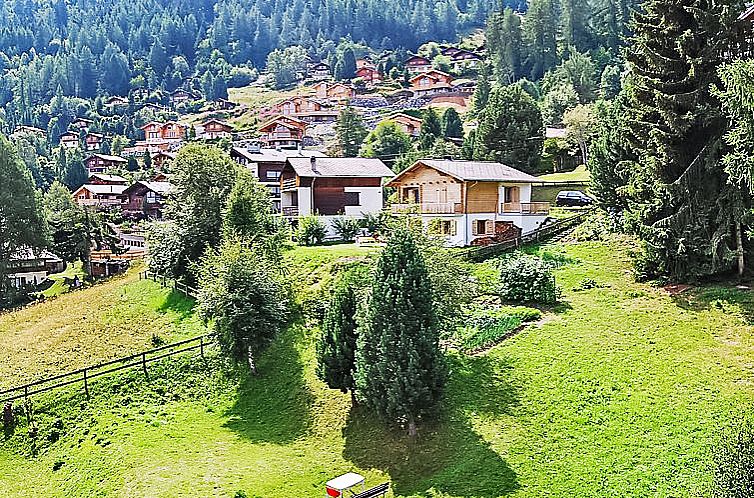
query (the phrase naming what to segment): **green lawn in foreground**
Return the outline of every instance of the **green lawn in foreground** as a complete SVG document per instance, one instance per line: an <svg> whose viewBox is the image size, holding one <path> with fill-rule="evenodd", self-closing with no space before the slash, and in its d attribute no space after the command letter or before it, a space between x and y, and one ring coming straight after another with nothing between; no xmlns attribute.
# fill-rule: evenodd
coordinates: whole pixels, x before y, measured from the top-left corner
<svg viewBox="0 0 754 498"><path fill-rule="evenodd" d="M80 393L58 407L48 398L37 398L41 439L45 442L56 416L63 417L63 435L58 443L40 442L39 455L33 459L22 427L0 446L0 488L6 496L86 497L91 496L147 497L202 496L231 497L239 489L251 496L322 497L325 480L352 469L365 475L369 484L390 480L397 496L470 497L705 496L709 479L709 449L718 427L752 396L752 318L754 299L750 292L722 286L702 288L674 298L657 289L631 282L626 241L540 247L539 254L564 264L556 273L564 291L563 303L544 315L545 319L485 354L472 357L450 354L451 379L442 423L424 428L415 444L384 428L363 410L351 408L348 395L326 389L314 376L313 332L299 324L284 333L260 363L261 376L240 382L224 380L212 359L207 370L200 361L175 360L154 371L149 383L137 372L101 382L88 403ZM285 257L298 276L338 263L330 250L354 257L345 245L332 248L297 249ZM588 276L607 287L578 292L572 289ZM321 262L298 268L299 263L317 259Z"/></svg>

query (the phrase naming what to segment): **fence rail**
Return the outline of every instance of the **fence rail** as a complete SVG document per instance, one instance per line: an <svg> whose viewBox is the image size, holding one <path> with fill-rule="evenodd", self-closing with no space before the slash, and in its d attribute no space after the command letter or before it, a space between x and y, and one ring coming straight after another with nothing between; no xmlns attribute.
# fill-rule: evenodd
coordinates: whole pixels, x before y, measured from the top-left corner
<svg viewBox="0 0 754 498"><path fill-rule="evenodd" d="M158 360L191 351L199 350L202 358L206 347L211 343L207 335L203 335L161 346L150 350L96 364L66 373L56 375L0 391L0 402L4 403L23 398L82 382L87 398L89 394L89 380L118 371L141 366L145 376L148 376L147 364Z"/></svg>
<svg viewBox="0 0 754 498"><path fill-rule="evenodd" d="M468 248L459 253L464 257L472 261L482 261L508 251L519 247L523 244L542 241L546 240L565 231L583 222L590 213L590 211L584 211L574 216L560 220L518 237L504 242L484 246Z"/></svg>
<svg viewBox="0 0 754 498"><path fill-rule="evenodd" d="M139 280L152 280L158 283L163 287L170 287L193 299L197 299L198 293L197 289L185 283L173 278L169 277L147 270L139 273ZM167 284L172 281L172 285Z"/></svg>

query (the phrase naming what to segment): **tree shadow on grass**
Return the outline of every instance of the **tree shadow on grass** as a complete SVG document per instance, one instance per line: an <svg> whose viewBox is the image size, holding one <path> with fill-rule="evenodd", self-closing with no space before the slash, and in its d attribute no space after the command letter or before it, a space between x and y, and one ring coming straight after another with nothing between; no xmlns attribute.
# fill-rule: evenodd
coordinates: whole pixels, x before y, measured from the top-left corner
<svg viewBox="0 0 754 498"><path fill-rule="evenodd" d="M187 318L194 314L195 301L177 290L173 289L157 307L157 311L161 313L166 313L171 312L176 314L182 320Z"/></svg>
<svg viewBox="0 0 754 498"><path fill-rule="evenodd" d="M484 498L495 498L509 494L519 488L516 474L492 447L472 429L469 417L481 415L505 415L517 402L516 390L506 378L511 363L504 359L491 359L487 356L473 357L454 356L450 358L451 376L444 405L446 409L436 424L422 426L417 441L411 441L403 431L388 428L367 409L362 407L352 409L344 430L345 444L344 457L362 468L378 468L389 474L395 495L426 495L431 490L453 496Z"/></svg>
<svg viewBox="0 0 754 498"><path fill-rule="evenodd" d="M704 312L709 310L715 308L725 311L727 307L735 306L742 315L748 324L754 324L754 293L750 290L738 289L733 287L713 286L690 289L672 296L673 301L675 305L683 309L694 312Z"/></svg>
<svg viewBox="0 0 754 498"><path fill-rule="evenodd" d="M258 375L245 374L237 391L237 396L233 405L226 413L229 418L225 425L243 437L255 442L288 443L306 434L312 423L311 409L315 398L305 382L303 364L295 344L300 344L303 331L301 325L293 325L281 334L272 346L263 354L258 363Z"/></svg>

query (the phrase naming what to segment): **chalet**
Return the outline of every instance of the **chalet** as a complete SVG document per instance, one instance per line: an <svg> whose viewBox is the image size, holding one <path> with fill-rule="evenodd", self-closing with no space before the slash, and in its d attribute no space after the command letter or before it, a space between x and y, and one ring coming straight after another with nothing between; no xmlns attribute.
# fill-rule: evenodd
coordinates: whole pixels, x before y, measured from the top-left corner
<svg viewBox="0 0 754 498"><path fill-rule="evenodd" d="M17 288L21 288L29 286L36 286L47 280L49 274L59 273L65 270L65 264L63 260L49 251L42 249L34 249L26 248L18 250L10 256L6 269L8 273L6 276L11 285Z"/></svg>
<svg viewBox="0 0 754 498"><path fill-rule="evenodd" d="M122 157L102 154L93 154L88 157L84 161L89 173L102 173L110 169L118 169L124 167L128 161Z"/></svg>
<svg viewBox="0 0 754 498"><path fill-rule="evenodd" d="M399 113L388 118L387 121L391 121L395 123L406 133L410 136L417 137L420 132L422 121L421 119L404 113Z"/></svg>
<svg viewBox="0 0 754 498"><path fill-rule="evenodd" d="M129 106L129 101L127 98L119 96L112 96L105 100L104 106L111 109L116 107Z"/></svg>
<svg viewBox="0 0 754 498"><path fill-rule="evenodd" d="M170 102L174 105L185 102L199 99L199 96L193 91L181 89L177 89L170 93Z"/></svg>
<svg viewBox="0 0 754 498"><path fill-rule="evenodd" d="M164 207L165 200L173 187L170 183L163 181L138 181L124 190L123 194L126 198L126 203L124 207L124 213L137 217L161 218Z"/></svg>
<svg viewBox="0 0 754 498"><path fill-rule="evenodd" d="M251 170L261 183L267 186L270 191L275 212L280 212L281 195L280 176L288 158L309 157L325 157L322 152L297 149L278 149L270 148L264 149L257 146L248 147L235 147L231 149L230 155L233 160Z"/></svg>
<svg viewBox="0 0 754 498"><path fill-rule="evenodd" d="M145 140L148 143L163 142L181 142L186 136L187 126L173 121L169 121L164 123L152 121L141 127L144 132Z"/></svg>
<svg viewBox="0 0 754 498"><path fill-rule="evenodd" d="M126 199L122 192L128 187L124 184L100 183L87 183L78 188L73 194L74 199L79 206L87 206L99 208L119 207L125 203Z"/></svg>
<svg viewBox="0 0 754 498"><path fill-rule="evenodd" d="M413 76L408 80L416 96L430 95L435 93L446 92L452 89L451 82L454 79L449 74L433 69L426 72Z"/></svg>
<svg viewBox="0 0 754 498"><path fill-rule="evenodd" d="M350 86L342 83L336 83L320 82L313 86L315 92L315 96L322 99L345 100L355 97L356 93L354 89Z"/></svg>
<svg viewBox="0 0 754 498"><path fill-rule="evenodd" d="M142 105L142 109L149 109L155 112L160 112L169 110L168 109L168 108L162 105L151 102L147 102Z"/></svg>
<svg viewBox="0 0 754 498"><path fill-rule="evenodd" d="M151 154L151 162L155 169L159 170L165 167L165 165L175 159L176 155L177 154L169 152L163 151L159 151Z"/></svg>
<svg viewBox="0 0 754 498"><path fill-rule="evenodd" d="M333 108L329 102L314 98L308 97L298 96L287 99L273 107L281 114L285 116L291 116L308 123L331 123L337 120L339 111Z"/></svg>
<svg viewBox="0 0 754 498"><path fill-rule="evenodd" d="M77 118L71 122L71 127L81 130L88 131L89 127L92 125L93 121L89 119L83 118Z"/></svg>
<svg viewBox="0 0 754 498"><path fill-rule="evenodd" d="M239 104L226 99L220 98L213 102L212 107L216 110L232 110L236 108Z"/></svg>
<svg viewBox="0 0 754 498"><path fill-rule="evenodd" d="M258 130L261 135L260 140L266 145L272 147L298 146L301 142L306 132L307 126L305 122L291 116L280 115L262 124Z"/></svg>
<svg viewBox="0 0 754 498"><path fill-rule="evenodd" d="M396 188L399 202L392 206L393 213L420 216L426 229L437 235L444 235L449 246L482 245L510 238L536 230L546 221L549 211L549 203L531 202L532 184L540 182L538 178L499 163L445 160L421 160L394 177L386 186Z"/></svg>
<svg viewBox="0 0 754 498"><path fill-rule="evenodd" d="M116 175L107 174L99 173L93 173L89 175L87 183L94 185L127 185L128 181L124 178L120 176Z"/></svg>
<svg viewBox="0 0 754 498"><path fill-rule="evenodd" d="M361 79L369 86L381 83L383 79L381 74L377 68L374 65L368 64L361 67L356 70L356 77Z"/></svg>
<svg viewBox="0 0 754 498"><path fill-rule="evenodd" d="M217 119L211 119L204 122L200 125L201 131L197 131L197 138L208 140L228 138L232 138L232 128L229 124Z"/></svg>
<svg viewBox="0 0 754 498"><path fill-rule="evenodd" d="M430 60L422 56L414 55L405 61L405 65L409 74L414 75L426 72L432 69L432 64Z"/></svg>
<svg viewBox="0 0 754 498"><path fill-rule="evenodd" d="M45 130L41 129L37 127L24 125L19 125L21 126L17 126L11 135L11 138L17 138L24 135L35 135L43 138L46 134Z"/></svg>
<svg viewBox="0 0 754 498"><path fill-rule="evenodd" d="M59 136L59 141L61 146L68 149L73 149L79 147L79 133L71 131L67 131Z"/></svg>
<svg viewBox="0 0 754 498"><path fill-rule="evenodd" d="M314 79L319 80L329 79L331 76L331 69L329 65L323 62L315 63L309 70L310 77Z"/></svg>
<svg viewBox="0 0 754 498"><path fill-rule="evenodd" d="M567 134L566 128L560 127L554 127L548 126L545 130L545 139L565 139Z"/></svg>
<svg viewBox="0 0 754 498"><path fill-rule="evenodd" d="M483 60L481 56L475 52L469 50L453 47L446 47L441 50L442 55L450 58L452 66L456 70L460 70L477 67L481 62Z"/></svg>
<svg viewBox="0 0 754 498"><path fill-rule="evenodd" d="M356 218L362 218L366 215L380 212L383 208L383 179L393 175L390 169L378 159L353 158L305 157L287 158L281 177L282 202L281 207L283 215L292 218L314 214L324 217L328 227L328 234L333 235L331 224L334 217L343 215Z"/></svg>
<svg viewBox="0 0 754 498"><path fill-rule="evenodd" d="M90 132L86 134L84 141L85 145L85 149L88 151L99 150L101 147L104 140L104 135L98 133L94 133Z"/></svg>

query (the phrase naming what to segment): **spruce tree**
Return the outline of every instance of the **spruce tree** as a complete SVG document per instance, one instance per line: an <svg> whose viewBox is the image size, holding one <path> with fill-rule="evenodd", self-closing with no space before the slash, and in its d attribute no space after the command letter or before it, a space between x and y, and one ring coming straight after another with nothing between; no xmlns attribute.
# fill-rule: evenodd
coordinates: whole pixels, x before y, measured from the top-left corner
<svg viewBox="0 0 754 498"><path fill-rule="evenodd" d="M442 125L436 111L430 107L424 111L419 138L419 148L422 150L428 150L432 148L438 138L442 137Z"/></svg>
<svg viewBox="0 0 754 498"><path fill-rule="evenodd" d="M355 402L355 383L354 378L357 341L357 322L356 317L358 302L357 296L352 285L345 279L338 283L329 302L322 325L322 332L317 343L317 352L318 364L317 373L320 379L333 389L338 389L345 393L349 391Z"/></svg>
<svg viewBox="0 0 754 498"><path fill-rule="evenodd" d="M640 157L633 181L633 210L638 220L637 232L645 242L644 277L664 276L686 280L730 269L736 258L736 228L746 210L739 190L728 181L721 159L724 152L722 138L727 126L719 103L711 93L711 86L718 84L717 68L734 50L732 26L740 10L740 2L732 0L712 3L705 0L647 0L635 18L634 33L627 56L634 86L629 103L630 144Z"/></svg>
<svg viewBox="0 0 754 498"><path fill-rule="evenodd" d="M368 133L360 116L352 107L347 106L340 111L335 127L338 153L341 157L356 157Z"/></svg>
<svg viewBox="0 0 754 498"><path fill-rule="evenodd" d="M443 112L442 121L442 125L443 135L448 138L463 138L463 123L457 111L454 108L450 107Z"/></svg>
<svg viewBox="0 0 754 498"><path fill-rule="evenodd" d="M473 115L477 115L483 111L488 102L491 91L491 85L489 79L489 69L487 65L483 64L480 69L477 85L471 99L472 107L471 111Z"/></svg>
<svg viewBox="0 0 754 498"><path fill-rule="evenodd" d="M503 12L492 14L489 19L486 33L495 76L499 84L510 84L520 79L521 73L523 39L520 16L507 7Z"/></svg>
<svg viewBox="0 0 754 498"><path fill-rule="evenodd" d="M427 268L411 233L405 228L394 232L379 259L374 272L371 294L357 342L356 367L356 384L360 400L389 422L404 425L412 437L417 434L417 424L436 413L447 375L439 343L438 321L433 305L432 288Z"/></svg>

